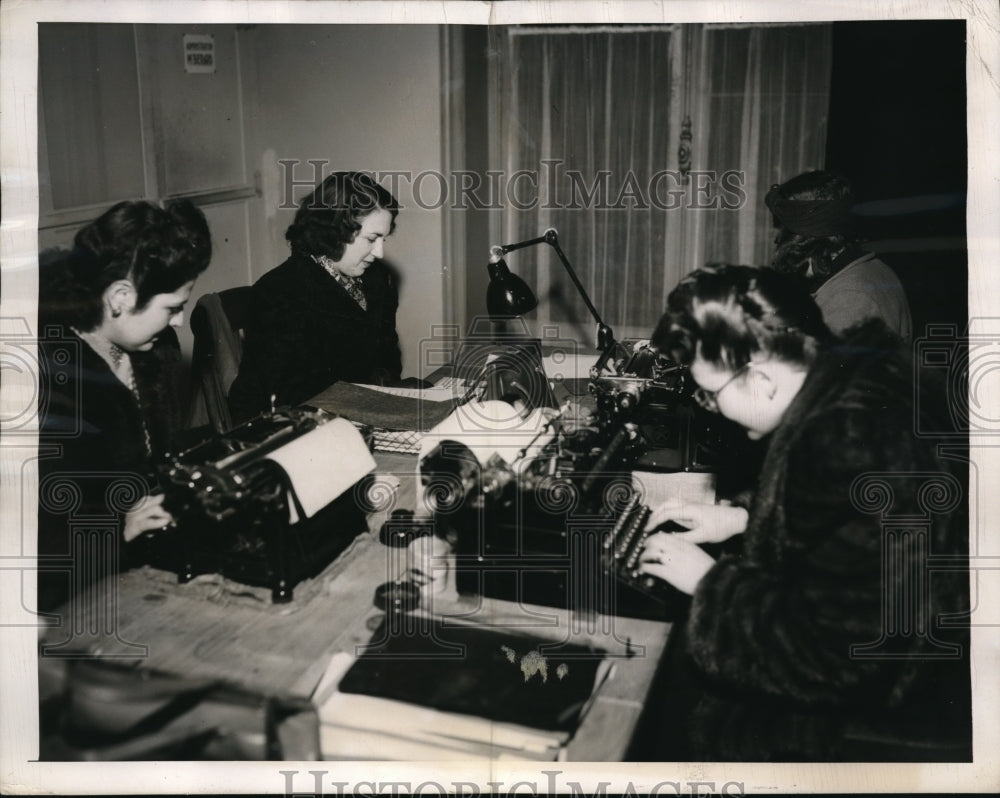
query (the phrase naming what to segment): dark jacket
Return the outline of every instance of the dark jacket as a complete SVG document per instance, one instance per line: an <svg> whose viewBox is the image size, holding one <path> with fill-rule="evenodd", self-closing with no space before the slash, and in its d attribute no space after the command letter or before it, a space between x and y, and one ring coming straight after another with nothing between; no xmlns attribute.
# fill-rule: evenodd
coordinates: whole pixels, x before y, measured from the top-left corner
<svg viewBox="0 0 1000 798"><path fill-rule="evenodd" d="M967 642L962 632L949 632L937 623L941 612L966 609L967 577L960 573L936 573L932 582L917 553L923 545L931 555L965 555L969 528L963 519L967 485L962 469L936 457L933 444L914 435L913 379L881 323L871 323L852 331L816 363L768 445L740 554L721 557L696 588L686 629L688 651L706 679L688 728L695 758L707 760L830 760L858 758L851 738L966 740L970 729ZM923 600L915 600L900 619L885 602L915 595L912 579L919 573L931 587ZM909 515L907 534L890 531L891 519ZM899 631L920 619L927 621L927 631ZM913 568L885 568L892 561Z"/></svg>
<svg viewBox="0 0 1000 798"><path fill-rule="evenodd" d="M86 343L68 329L42 319L44 335L39 344L40 380L39 407L39 608L45 610L56 607L98 575L91 565L74 558L85 544L73 537L78 533L93 536L95 529L108 529L113 535L100 544L117 548L100 568L113 570L129 567L129 552L122 535L124 513L155 486L153 459L147 451L146 430L153 453L163 453L170 430L170 387L165 380L164 360L176 353L168 343L154 351L133 353L131 359L141 406L131 391L116 378L104 360ZM160 339L176 341L169 333ZM73 568L73 583L66 568Z"/></svg>
<svg viewBox="0 0 1000 798"><path fill-rule="evenodd" d="M229 392L229 402L234 422L243 421L269 408L272 393L278 405L300 404L338 380L368 384L400 379L401 361L395 324L398 300L395 284L386 266L377 260L361 278L368 309L363 311L342 286L308 256L296 254L266 274L253 287L250 323L247 328L240 370Z"/></svg>

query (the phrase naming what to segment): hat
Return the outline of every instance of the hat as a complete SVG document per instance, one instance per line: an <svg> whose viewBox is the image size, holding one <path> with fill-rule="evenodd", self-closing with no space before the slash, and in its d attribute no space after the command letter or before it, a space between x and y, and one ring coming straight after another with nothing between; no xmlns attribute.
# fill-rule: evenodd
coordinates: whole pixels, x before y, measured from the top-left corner
<svg viewBox="0 0 1000 798"><path fill-rule="evenodd" d="M786 197L781 186L774 184L765 197L765 204L771 211L780 225L792 232L806 237L822 237L838 235L849 235L854 232L855 221L851 211L853 200L849 197L830 199L795 199Z"/></svg>

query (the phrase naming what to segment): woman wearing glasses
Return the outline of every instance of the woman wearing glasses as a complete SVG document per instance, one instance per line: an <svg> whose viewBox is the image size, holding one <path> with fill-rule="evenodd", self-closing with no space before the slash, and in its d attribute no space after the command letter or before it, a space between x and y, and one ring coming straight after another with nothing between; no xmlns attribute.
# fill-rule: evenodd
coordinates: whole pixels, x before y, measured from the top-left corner
<svg viewBox="0 0 1000 798"><path fill-rule="evenodd" d="M952 573L929 578L920 552L961 556L968 534L956 517L964 502L963 485L936 456L932 444L916 436L912 373L883 322L872 321L834 337L824 324L815 302L795 279L767 269L721 266L694 272L675 289L653 339L660 350L689 365L701 405L736 422L768 446L750 507L669 503L653 510L650 529L672 519L691 531L651 534L643 553L643 569L693 596L689 616L682 629L697 688L685 737L691 749L675 753L681 757L730 760L832 760L866 757L897 759L912 755L906 736L943 737L959 760L968 753L968 663L940 657L948 634L935 626L941 612L963 607L963 578ZM911 539L885 532L884 514L924 519L924 533ZM696 544L721 541L742 533L742 550L713 559ZM852 747L854 741L880 735L891 741L890 750ZM910 600L904 622L893 616L893 601ZM942 492L931 502L927 485ZM892 644L877 645L891 631Z"/></svg>

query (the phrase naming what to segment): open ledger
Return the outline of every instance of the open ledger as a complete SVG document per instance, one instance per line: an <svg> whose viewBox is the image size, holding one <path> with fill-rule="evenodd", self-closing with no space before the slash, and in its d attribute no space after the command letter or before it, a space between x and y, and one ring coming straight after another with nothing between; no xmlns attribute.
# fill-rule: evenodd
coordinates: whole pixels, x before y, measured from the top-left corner
<svg viewBox="0 0 1000 798"><path fill-rule="evenodd" d="M374 446L377 450L414 454L418 451L423 432L434 427L450 414L456 402L456 392L453 388L399 389L360 385L340 381L332 385L309 401L314 406L372 428Z"/></svg>
<svg viewBox="0 0 1000 798"><path fill-rule="evenodd" d="M373 643L358 656L336 653L312 696L319 715L321 751L324 759L354 760L377 759L412 760L505 759L555 761L580 724L604 681L612 675L611 661L601 651L478 627L443 625L437 621L421 635L387 635L384 623L373 635Z"/></svg>

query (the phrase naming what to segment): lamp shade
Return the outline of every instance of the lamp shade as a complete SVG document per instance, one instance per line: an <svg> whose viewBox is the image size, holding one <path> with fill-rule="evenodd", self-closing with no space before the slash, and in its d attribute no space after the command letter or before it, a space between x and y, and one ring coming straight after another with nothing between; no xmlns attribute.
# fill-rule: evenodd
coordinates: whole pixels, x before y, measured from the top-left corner
<svg viewBox="0 0 1000 798"><path fill-rule="evenodd" d="M532 310L537 306L537 299L531 289L522 279L510 272L505 261L500 257L495 263L491 261L488 265L490 277L486 299L488 313L492 316L519 316Z"/></svg>

